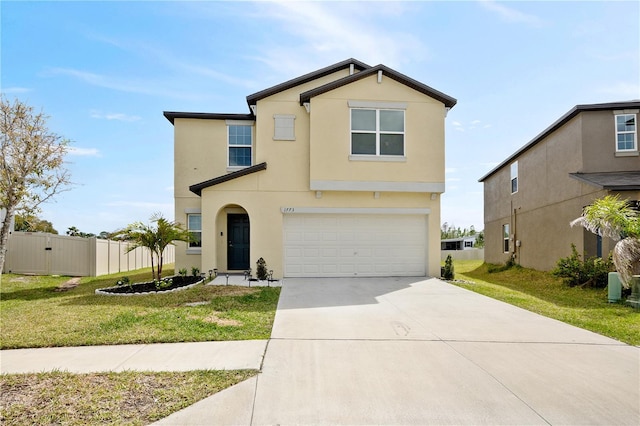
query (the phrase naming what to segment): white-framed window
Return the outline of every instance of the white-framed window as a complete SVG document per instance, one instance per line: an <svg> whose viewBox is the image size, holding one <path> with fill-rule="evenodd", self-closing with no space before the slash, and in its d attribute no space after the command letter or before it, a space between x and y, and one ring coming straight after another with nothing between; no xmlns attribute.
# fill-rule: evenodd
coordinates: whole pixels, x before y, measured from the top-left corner
<svg viewBox="0 0 640 426"><path fill-rule="evenodd" d="M636 114L615 114L616 136L616 151L621 152L638 151L637 136Z"/></svg>
<svg viewBox="0 0 640 426"><path fill-rule="evenodd" d="M187 230L194 236L194 241L188 243L188 247L191 249L197 248L201 248L202 244L202 231L201 214L187 214Z"/></svg>
<svg viewBox="0 0 640 426"><path fill-rule="evenodd" d="M465 241L464 243L464 247L467 248L473 248L473 241Z"/></svg>
<svg viewBox="0 0 640 426"><path fill-rule="evenodd" d="M518 163L516 160L515 162L511 164L510 170L510 174L511 192L513 194L518 192Z"/></svg>
<svg viewBox="0 0 640 426"><path fill-rule="evenodd" d="M291 141L295 140L295 115L291 115L275 114L274 117L274 140L287 140Z"/></svg>
<svg viewBox="0 0 640 426"><path fill-rule="evenodd" d="M388 156L405 156L405 111L400 109L351 108L351 155Z"/></svg>
<svg viewBox="0 0 640 426"><path fill-rule="evenodd" d="M244 124L228 124L227 128L228 132L228 167L247 167L252 165L252 152L253 130L253 126Z"/></svg>
<svg viewBox="0 0 640 426"><path fill-rule="evenodd" d="M508 254L509 250L509 241L510 237L509 232L509 224L504 224L502 225L503 239L503 252Z"/></svg>

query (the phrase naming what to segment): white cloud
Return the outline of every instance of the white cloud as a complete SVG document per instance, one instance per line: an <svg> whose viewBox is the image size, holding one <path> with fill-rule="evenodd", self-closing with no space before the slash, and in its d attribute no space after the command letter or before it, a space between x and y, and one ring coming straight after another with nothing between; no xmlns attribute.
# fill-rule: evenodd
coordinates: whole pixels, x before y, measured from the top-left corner
<svg viewBox="0 0 640 426"><path fill-rule="evenodd" d="M74 156L87 156L100 157L101 155L98 149L94 148L86 148L74 147L72 146L68 148L68 154Z"/></svg>
<svg viewBox="0 0 640 426"><path fill-rule="evenodd" d="M474 125L481 123L481 120L475 120L471 121L471 124Z"/></svg>
<svg viewBox="0 0 640 426"><path fill-rule="evenodd" d="M458 169L456 168L451 168L447 167L449 168L445 168L445 174L453 173L457 173Z"/></svg>
<svg viewBox="0 0 640 426"><path fill-rule="evenodd" d="M525 24L534 27L539 27L544 23L541 19L535 15L527 14L515 9L496 2L492 0L480 0L480 4L486 9L496 13L504 20L511 23L516 23Z"/></svg>
<svg viewBox="0 0 640 426"><path fill-rule="evenodd" d="M122 113L103 113L96 110L92 110L89 115L93 118L110 120L114 120L128 122L133 122L141 120L141 117L134 115L129 115Z"/></svg>
<svg viewBox="0 0 640 426"><path fill-rule="evenodd" d="M452 121L452 125L455 126L462 126L462 123L461 123L457 121Z"/></svg>
<svg viewBox="0 0 640 426"><path fill-rule="evenodd" d="M27 93L32 91L32 89L21 87L9 87L7 88L3 88L2 91L3 94L16 94Z"/></svg>
<svg viewBox="0 0 640 426"><path fill-rule="evenodd" d="M156 211L161 210L173 210L173 204L167 203L160 203L137 201L115 201L104 204L109 207L132 207L137 208L148 209Z"/></svg>
<svg viewBox="0 0 640 426"><path fill-rule="evenodd" d="M119 78L75 69L69 68L49 68L45 73L49 75L63 75L71 77L91 85L124 92L166 97L180 99L187 99L202 98L205 96L197 94L189 93L178 89L172 90L167 82L155 82L149 79L131 80L119 79Z"/></svg>
<svg viewBox="0 0 640 426"><path fill-rule="evenodd" d="M281 1L270 3L260 3L260 12L264 17L279 22L278 26L289 34L288 38L295 44L296 49L292 49L290 45L261 43L258 60L273 68L289 75L299 75L313 70L316 64L325 64L354 57L372 65L380 63L393 67L408 61L418 61L426 56L427 49L423 42L408 31L396 31L392 25L383 25L377 18L389 20L407 7L401 4L377 2L373 8L359 2L303 2Z"/></svg>

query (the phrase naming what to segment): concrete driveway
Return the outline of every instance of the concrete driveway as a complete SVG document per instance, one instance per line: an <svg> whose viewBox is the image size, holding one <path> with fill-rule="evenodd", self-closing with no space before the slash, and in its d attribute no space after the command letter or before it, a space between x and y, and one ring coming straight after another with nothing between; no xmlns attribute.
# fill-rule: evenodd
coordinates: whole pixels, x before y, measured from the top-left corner
<svg viewBox="0 0 640 426"><path fill-rule="evenodd" d="M261 375L228 389L160 422L164 424L349 425L509 424L606 425L640 425L640 349L529 312L434 279L397 278L357 279L287 279L283 286L271 340L268 345Z"/></svg>

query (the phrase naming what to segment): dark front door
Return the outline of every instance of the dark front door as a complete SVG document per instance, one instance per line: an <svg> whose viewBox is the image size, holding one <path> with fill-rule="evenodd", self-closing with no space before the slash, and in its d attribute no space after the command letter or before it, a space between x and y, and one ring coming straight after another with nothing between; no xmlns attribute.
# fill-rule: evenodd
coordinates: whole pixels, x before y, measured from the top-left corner
<svg viewBox="0 0 640 426"><path fill-rule="evenodd" d="M228 270L247 270L250 266L249 256L250 238L249 217L245 214L228 214L227 219L227 239L228 249L227 256L228 260L227 265Z"/></svg>

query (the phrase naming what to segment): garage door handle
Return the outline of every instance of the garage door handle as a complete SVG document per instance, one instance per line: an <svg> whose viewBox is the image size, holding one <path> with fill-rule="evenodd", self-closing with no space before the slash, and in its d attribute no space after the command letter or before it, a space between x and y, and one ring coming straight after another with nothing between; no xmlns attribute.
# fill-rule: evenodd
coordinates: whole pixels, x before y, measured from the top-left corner
<svg viewBox="0 0 640 426"><path fill-rule="evenodd" d="M233 245L230 241L228 245L229 247L233 247Z"/></svg>

